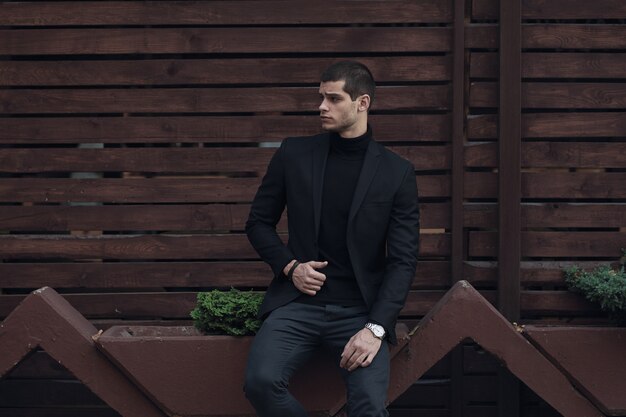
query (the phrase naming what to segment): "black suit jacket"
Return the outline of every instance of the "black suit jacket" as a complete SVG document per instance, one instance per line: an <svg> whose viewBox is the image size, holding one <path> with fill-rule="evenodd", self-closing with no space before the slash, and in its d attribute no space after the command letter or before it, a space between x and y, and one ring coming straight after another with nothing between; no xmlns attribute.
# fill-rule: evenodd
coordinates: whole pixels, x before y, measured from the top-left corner
<svg viewBox="0 0 626 417"><path fill-rule="evenodd" d="M369 311L369 319L384 326L392 343L396 342L395 323L404 303L414 277L417 259L419 235L419 216L415 175L413 165L371 139L367 149L349 213L347 236L347 245L356 279ZM285 139L273 157L252 204L245 230L252 245L264 261L270 265L274 274L259 313L262 318L276 308L292 301L302 294L284 275L283 269L293 258L303 262L318 259L318 242L324 173L331 137L327 133L314 136ZM289 239L286 246L276 232L276 226L286 205L287 206Z"/></svg>

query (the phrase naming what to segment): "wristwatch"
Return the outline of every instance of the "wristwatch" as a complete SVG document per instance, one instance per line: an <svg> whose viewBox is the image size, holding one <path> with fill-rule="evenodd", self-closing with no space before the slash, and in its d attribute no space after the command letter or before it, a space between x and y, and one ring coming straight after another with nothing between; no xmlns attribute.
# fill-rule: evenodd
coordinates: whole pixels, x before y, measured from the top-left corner
<svg viewBox="0 0 626 417"><path fill-rule="evenodd" d="M386 333L384 328L380 325L373 323L369 322L365 324L365 328L369 329L373 334L375 337L381 340L385 337Z"/></svg>

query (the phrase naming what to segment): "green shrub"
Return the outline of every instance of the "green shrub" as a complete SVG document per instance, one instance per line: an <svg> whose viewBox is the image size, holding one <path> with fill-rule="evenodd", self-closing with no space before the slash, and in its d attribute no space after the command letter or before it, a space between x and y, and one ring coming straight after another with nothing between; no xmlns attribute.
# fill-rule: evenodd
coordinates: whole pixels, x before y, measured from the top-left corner
<svg viewBox="0 0 626 417"><path fill-rule="evenodd" d="M190 314L194 321L194 326L206 334L223 334L241 336L255 334L261 323L256 317L264 294L250 291L244 292L233 288L229 291L214 290L209 292L200 292L197 296L197 304Z"/></svg>
<svg viewBox="0 0 626 417"><path fill-rule="evenodd" d="M623 325L626 324L626 273L623 263L621 267L616 270L607 265L600 266L590 271L585 271L576 266L565 269L565 279L570 290L581 293L589 300L600 304L601 309L609 314L611 318Z"/></svg>

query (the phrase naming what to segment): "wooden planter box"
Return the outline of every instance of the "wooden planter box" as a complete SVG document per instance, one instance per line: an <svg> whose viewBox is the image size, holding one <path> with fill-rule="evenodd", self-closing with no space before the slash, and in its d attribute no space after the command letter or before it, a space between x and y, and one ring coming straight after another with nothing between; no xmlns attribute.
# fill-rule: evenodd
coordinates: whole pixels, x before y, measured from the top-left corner
<svg viewBox="0 0 626 417"><path fill-rule="evenodd" d="M526 326L523 332L526 336L540 352L558 366L576 388L594 403L606 416L626 416L626 327L605 327L583 326L574 327Z"/></svg>
<svg viewBox="0 0 626 417"><path fill-rule="evenodd" d="M164 413L170 416L238 416L254 415L242 392L244 369L252 337L203 336L192 327L115 326L102 334L62 297L49 287L32 292L0 325L0 378L9 372L32 351L42 349L66 368L100 398L123 416L162 417ZM460 281L439 301L411 332L400 324L395 328L401 342L391 350L391 381L388 394L389 401L395 400L421 377L447 353L466 339L472 339L495 357L534 392L565 417L626 416L626 328L596 327L569 327L513 326L467 282ZM337 415L345 403L345 396L334 358L316 357L296 375L292 388L313 415Z"/></svg>
<svg viewBox="0 0 626 417"><path fill-rule="evenodd" d="M96 338L96 346L112 361L160 408L170 416L236 416L255 415L243 392L244 371L252 337L214 336L203 335L193 327L134 326L114 326ZM340 375L331 359L319 354L294 376L290 389L312 415L327 415L344 403L345 392Z"/></svg>

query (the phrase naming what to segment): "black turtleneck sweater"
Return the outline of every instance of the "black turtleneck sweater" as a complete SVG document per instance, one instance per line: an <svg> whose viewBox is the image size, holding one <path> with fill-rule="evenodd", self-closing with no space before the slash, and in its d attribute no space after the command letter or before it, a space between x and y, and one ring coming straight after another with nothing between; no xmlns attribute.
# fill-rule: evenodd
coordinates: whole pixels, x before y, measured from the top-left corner
<svg viewBox="0 0 626 417"><path fill-rule="evenodd" d="M306 295L300 297L300 302L319 304L331 304L349 306L364 304L353 270L346 242L347 229L349 212L357 182L359 177L367 148L371 139L371 131L368 126L368 131L363 135L356 138L345 139L335 133L331 133L329 152L325 168L318 244L319 248L319 261L328 261L328 265L319 271L326 275L326 280L320 291L313 297Z"/></svg>

